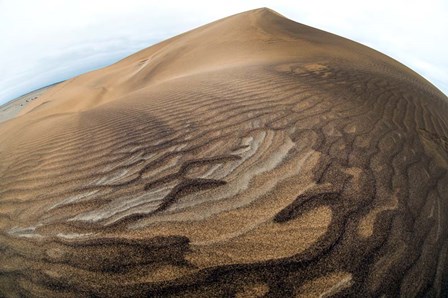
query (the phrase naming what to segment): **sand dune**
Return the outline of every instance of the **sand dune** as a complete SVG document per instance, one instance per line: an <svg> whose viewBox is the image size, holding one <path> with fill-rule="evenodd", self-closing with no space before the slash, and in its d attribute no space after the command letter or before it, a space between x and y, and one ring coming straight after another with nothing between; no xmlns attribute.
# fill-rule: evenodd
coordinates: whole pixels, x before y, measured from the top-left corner
<svg viewBox="0 0 448 298"><path fill-rule="evenodd" d="M16 117L20 112L23 109L28 105L39 98L43 94L48 91L58 83L57 83L33 91L23 95L0 106L0 123ZM45 104L45 102L40 102L39 105ZM35 109L38 107L34 107Z"/></svg>
<svg viewBox="0 0 448 298"><path fill-rule="evenodd" d="M26 106L17 117L0 125L0 296L76 297L83 296L136 296L253 297L266 295L277 297L382 296L443 296L448 294L448 98L411 70L379 52L343 38L291 21L268 9L258 9L222 19L152 46L105 68L84 74L59 84Z"/></svg>

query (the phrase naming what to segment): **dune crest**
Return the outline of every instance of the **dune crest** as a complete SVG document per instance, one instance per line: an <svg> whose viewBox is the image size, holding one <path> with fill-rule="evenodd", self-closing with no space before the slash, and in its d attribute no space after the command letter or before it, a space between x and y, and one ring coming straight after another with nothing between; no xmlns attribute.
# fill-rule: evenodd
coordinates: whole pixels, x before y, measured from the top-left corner
<svg viewBox="0 0 448 298"><path fill-rule="evenodd" d="M344 38L291 21L265 7L225 18L156 44L103 69L84 74L55 86L24 108L16 118L0 124L0 296L258 296L404 296L417 295L442 296L448 294L448 215L448 98L416 73L385 55Z"/></svg>

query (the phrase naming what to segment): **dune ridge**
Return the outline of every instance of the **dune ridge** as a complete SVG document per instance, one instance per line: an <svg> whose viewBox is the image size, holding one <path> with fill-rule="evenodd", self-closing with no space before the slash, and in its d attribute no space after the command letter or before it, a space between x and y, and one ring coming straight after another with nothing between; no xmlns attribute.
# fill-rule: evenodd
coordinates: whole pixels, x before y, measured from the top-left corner
<svg viewBox="0 0 448 298"><path fill-rule="evenodd" d="M5 296L69 297L90 296L197 296L281 297L380 296L441 296L448 295L448 122L448 98L414 72L385 55L344 38L291 21L266 7L225 18L172 38L130 56L110 66L60 83L25 107L16 118L0 124L0 295Z"/></svg>

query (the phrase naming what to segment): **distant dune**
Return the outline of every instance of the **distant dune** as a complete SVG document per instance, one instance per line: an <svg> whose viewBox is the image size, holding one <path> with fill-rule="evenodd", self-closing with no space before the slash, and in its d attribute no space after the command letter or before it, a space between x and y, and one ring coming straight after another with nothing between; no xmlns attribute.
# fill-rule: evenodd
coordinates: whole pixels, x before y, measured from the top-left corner
<svg viewBox="0 0 448 298"><path fill-rule="evenodd" d="M0 123L16 117L20 112L23 109L30 103L35 100L41 95L45 92L49 91L50 88L60 83L56 83L33 91L23 95L0 106Z"/></svg>
<svg viewBox="0 0 448 298"><path fill-rule="evenodd" d="M0 124L0 296L67 297L99 296L278 297L390 297L448 297L448 98L416 73L387 56L352 41L292 21L266 8L241 13L209 24L154 45L105 68L78 76L55 86L24 107L16 117Z"/></svg>

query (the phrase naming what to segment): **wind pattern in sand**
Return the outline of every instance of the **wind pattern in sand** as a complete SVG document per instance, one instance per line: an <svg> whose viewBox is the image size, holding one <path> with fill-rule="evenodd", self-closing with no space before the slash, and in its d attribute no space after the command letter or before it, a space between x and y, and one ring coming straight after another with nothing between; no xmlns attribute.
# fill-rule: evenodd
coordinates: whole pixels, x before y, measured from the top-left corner
<svg viewBox="0 0 448 298"><path fill-rule="evenodd" d="M48 297L115 296L273 297L385 296L442 296L448 294L448 216L448 98L423 79L394 60L354 42L290 21L265 8L223 19L148 48L106 68L77 77L49 89L13 119L0 124L0 295Z"/></svg>

